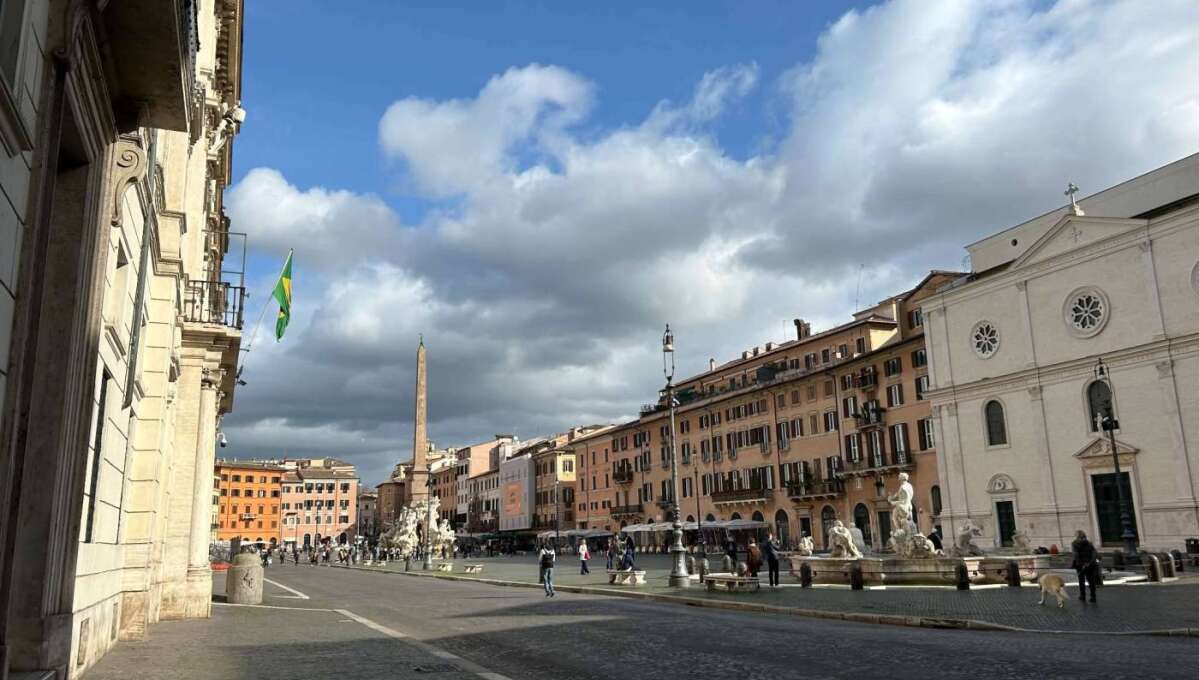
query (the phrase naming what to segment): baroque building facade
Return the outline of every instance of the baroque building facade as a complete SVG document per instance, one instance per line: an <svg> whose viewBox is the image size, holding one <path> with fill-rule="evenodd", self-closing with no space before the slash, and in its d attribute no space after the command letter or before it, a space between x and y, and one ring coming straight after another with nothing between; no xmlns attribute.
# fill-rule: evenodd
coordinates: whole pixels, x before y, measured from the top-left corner
<svg viewBox="0 0 1199 680"><path fill-rule="evenodd" d="M916 519L922 533L939 529L941 504L936 462L937 446L926 395L928 384L921 302L940 286L957 278L957 273L932 272L914 288L860 312L850 322L813 335L807 322L796 320L796 338L744 351L739 359L719 365L710 359L708 371L678 382L676 429L681 514L686 522L720 522L737 519L762 521L788 546L804 535L812 536L818 548L828 545L827 530L836 519L857 524L873 548L885 549L891 528L886 494L895 489L899 472L908 473L916 490ZM669 414L664 397L643 407L639 419L581 438L571 445L578 457L577 528L615 531L627 526L667 521L671 499Z"/></svg>
<svg viewBox="0 0 1199 680"><path fill-rule="evenodd" d="M1010 546L1015 530L1024 530L1035 545L1067 547L1076 530L1084 530L1102 546L1119 547L1122 531L1116 484L1131 504L1134 530L1141 545L1153 549L1181 549L1185 538L1199 536L1199 451L1199 400L1191 387L1199 383L1199 155L1193 155L968 245L974 271L927 298L922 305L930 347L931 398L942 444L939 475L944 488L945 522L955 529L968 521L981 528L985 543ZM1117 479L1110 439L1100 424L1109 402L1119 428L1113 433L1121 474Z"/></svg>
<svg viewBox="0 0 1199 680"><path fill-rule="evenodd" d="M5 4L0 27L0 140L3 144L0 221L0 504L10 509L0 539L0 672L43 671L63 679L84 672L119 639L138 639L158 619L208 616L212 602L208 554L212 530L214 449L221 415L231 410L240 340L242 284L224 265L232 237L221 200L231 173L232 138L241 125L241 0L164 0L111 3L80 0L23 0Z"/></svg>

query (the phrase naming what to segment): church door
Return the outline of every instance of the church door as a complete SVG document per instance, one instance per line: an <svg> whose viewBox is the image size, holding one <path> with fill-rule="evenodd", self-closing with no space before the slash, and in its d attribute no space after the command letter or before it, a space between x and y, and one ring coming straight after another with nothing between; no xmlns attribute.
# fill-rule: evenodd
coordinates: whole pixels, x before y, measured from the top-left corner
<svg viewBox="0 0 1199 680"><path fill-rule="evenodd" d="M1118 502L1114 473L1091 475L1096 508L1096 514L1100 537L1101 545L1121 545L1122 541L1121 509ZM1122 472L1120 481L1125 500L1132 514L1132 526L1134 535L1138 534L1135 512L1131 507L1132 497L1130 479L1127 472Z"/></svg>
<svg viewBox="0 0 1199 680"><path fill-rule="evenodd" d="M1016 530L1013 501L997 501L996 506L998 533L1002 546L1013 546L1013 536Z"/></svg>

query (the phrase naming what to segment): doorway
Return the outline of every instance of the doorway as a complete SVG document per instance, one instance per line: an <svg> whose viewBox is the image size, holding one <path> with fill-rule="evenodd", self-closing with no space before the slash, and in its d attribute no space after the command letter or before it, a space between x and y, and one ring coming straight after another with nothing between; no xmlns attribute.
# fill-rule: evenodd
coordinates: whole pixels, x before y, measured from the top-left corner
<svg viewBox="0 0 1199 680"><path fill-rule="evenodd" d="M996 501L995 506L997 519L998 535L1001 546L1008 547L1014 545L1014 541L1013 537L1016 530L1016 523L1014 509L1014 503L1008 499L1004 501Z"/></svg>
<svg viewBox="0 0 1199 680"><path fill-rule="evenodd" d="M862 533L865 544L869 545L876 550L881 550L882 546L875 546L872 541L872 535L868 508L863 504L860 503L855 506L853 514L853 523Z"/></svg>
<svg viewBox="0 0 1199 680"><path fill-rule="evenodd" d="M781 545L788 546L790 542L789 520L785 511L780 509L776 512L775 519L777 539Z"/></svg>
<svg viewBox="0 0 1199 680"><path fill-rule="evenodd" d="M879 511L877 515L879 526L880 541L878 550L882 550L886 548L891 537L891 515L890 511Z"/></svg>
<svg viewBox="0 0 1199 680"><path fill-rule="evenodd" d="M1100 540L1102 545L1122 545L1122 536L1121 510L1118 500L1116 484L1116 475L1112 473L1091 475ZM1132 493L1129 473L1120 472L1120 486L1129 510L1134 537L1139 540L1135 510L1132 506Z"/></svg>

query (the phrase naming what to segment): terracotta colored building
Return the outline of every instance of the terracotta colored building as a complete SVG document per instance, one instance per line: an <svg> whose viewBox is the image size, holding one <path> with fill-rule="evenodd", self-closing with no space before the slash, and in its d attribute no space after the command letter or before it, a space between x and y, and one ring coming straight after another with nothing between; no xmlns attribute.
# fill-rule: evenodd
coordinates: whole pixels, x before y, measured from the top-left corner
<svg viewBox="0 0 1199 680"><path fill-rule="evenodd" d="M818 547L826 545L826 529L836 519L857 524L876 550L885 547L890 528L889 506L884 497L896 489L898 473L908 472L916 492L916 516L921 531L928 534L938 525L941 506L937 475L935 435L924 395L929 385L919 303L957 275L935 271L912 289L856 314L850 322L814 335L802 320L796 320L796 339L746 350L739 359L717 366L713 359L707 372L677 382L677 432L682 516L688 521L762 520L787 544L794 544L800 532L813 536ZM581 482L575 503L578 527L614 530L626 525L666 521L671 495L670 474L669 414L663 394L657 403L644 406L639 419L583 437L571 444L578 457Z"/></svg>
<svg viewBox="0 0 1199 680"><path fill-rule="evenodd" d="M315 545L327 538L336 543L352 543L357 532L359 481L355 473L339 469L306 467L302 465L286 473L282 483L282 510L284 517L279 539L283 544L303 547Z"/></svg>
<svg viewBox="0 0 1199 680"><path fill-rule="evenodd" d="M281 466L269 463L228 460L218 460L216 464L215 477L217 496L217 540L228 541L238 537L242 541L273 545L278 544L281 521L280 509L281 493L281 481L285 471Z"/></svg>

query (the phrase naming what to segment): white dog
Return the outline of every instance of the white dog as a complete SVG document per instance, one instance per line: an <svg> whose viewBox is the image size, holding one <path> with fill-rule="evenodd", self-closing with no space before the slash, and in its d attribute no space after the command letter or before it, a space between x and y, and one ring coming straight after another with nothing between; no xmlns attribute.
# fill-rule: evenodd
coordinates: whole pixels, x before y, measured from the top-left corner
<svg viewBox="0 0 1199 680"><path fill-rule="evenodd" d="M1038 604L1043 605L1048 594L1057 597L1059 608L1064 607L1067 597L1065 591L1065 581L1061 576L1054 574L1044 574L1038 580L1041 590L1041 598Z"/></svg>

